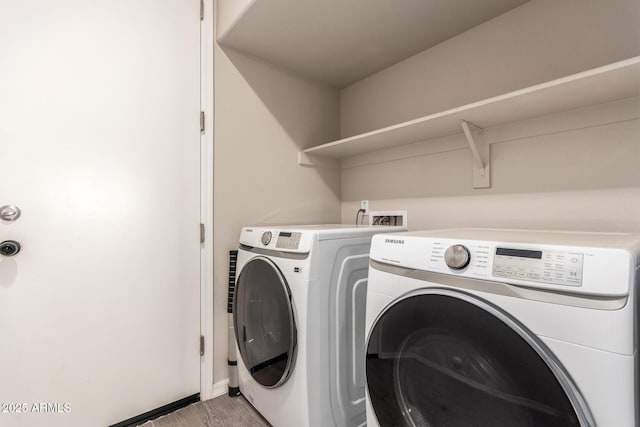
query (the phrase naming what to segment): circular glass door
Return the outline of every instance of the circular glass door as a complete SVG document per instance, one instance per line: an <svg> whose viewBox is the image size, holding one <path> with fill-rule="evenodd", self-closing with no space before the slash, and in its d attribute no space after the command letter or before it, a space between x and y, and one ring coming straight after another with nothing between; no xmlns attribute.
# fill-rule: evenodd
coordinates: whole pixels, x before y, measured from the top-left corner
<svg viewBox="0 0 640 427"><path fill-rule="evenodd" d="M543 344L514 320L496 308L468 294L446 290L429 290L413 293L391 306L378 318L369 336L366 367L367 385L371 402L380 426L430 426L434 427L503 426L543 426L547 427L588 426L590 418L571 380Z"/></svg>
<svg viewBox="0 0 640 427"><path fill-rule="evenodd" d="M291 301L291 292L283 276L275 264L266 258L257 257L250 260L242 269L237 279L233 307L234 329L239 350L245 366L258 383L268 388L277 387L286 381L292 369L296 344L296 328Z"/></svg>

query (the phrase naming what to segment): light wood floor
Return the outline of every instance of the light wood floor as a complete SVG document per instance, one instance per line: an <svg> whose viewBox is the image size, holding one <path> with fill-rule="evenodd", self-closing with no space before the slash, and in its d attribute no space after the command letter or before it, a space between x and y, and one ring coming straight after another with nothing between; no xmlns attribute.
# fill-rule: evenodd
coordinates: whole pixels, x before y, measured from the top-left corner
<svg viewBox="0 0 640 427"><path fill-rule="evenodd" d="M233 398L224 395L214 399L202 402L195 403L186 407L152 421L143 424L144 427L263 427L269 427L269 425L242 396Z"/></svg>

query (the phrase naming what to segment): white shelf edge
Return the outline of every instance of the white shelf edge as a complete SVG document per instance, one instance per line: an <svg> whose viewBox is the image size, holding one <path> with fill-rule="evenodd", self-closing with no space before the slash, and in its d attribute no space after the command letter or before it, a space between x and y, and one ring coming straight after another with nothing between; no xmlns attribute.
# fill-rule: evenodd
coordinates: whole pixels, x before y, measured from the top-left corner
<svg viewBox="0 0 640 427"><path fill-rule="evenodd" d="M306 149L299 154L312 155L316 158L321 157L337 159L365 153L395 146L404 145L432 139L428 138L404 141L401 143L391 144L387 147L379 148L359 148L356 152L347 155L331 154L331 148L357 144L364 145L372 138L386 135L391 135L395 132L449 117L454 118L457 123L461 114L507 101L559 87L593 77L604 75L611 72L620 70L640 64L640 56L634 57L581 72L489 98L400 123L327 143ZM640 87L640 70L639 68L637 79L638 86ZM438 135L438 137L447 135Z"/></svg>
<svg viewBox="0 0 640 427"><path fill-rule="evenodd" d="M340 169L340 163L339 159L331 157L310 153L306 153L305 151L300 151L298 157L298 163L300 166L311 167L316 167L332 169Z"/></svg>

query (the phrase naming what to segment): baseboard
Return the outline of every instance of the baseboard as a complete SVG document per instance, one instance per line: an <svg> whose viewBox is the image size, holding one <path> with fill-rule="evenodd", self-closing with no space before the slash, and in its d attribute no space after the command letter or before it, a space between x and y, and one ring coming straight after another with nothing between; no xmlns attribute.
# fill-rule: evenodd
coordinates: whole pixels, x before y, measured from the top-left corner
<svg viewBox="0 0 640 427"><path fill-rule="evenodd" d="M218 397L228 393L228 378L219 381L215 383L214 382L212 393L212 398Z"/></svg>
<svg viewBox="0 0 640 427"><path fill-rule="evenodd" d="M200 394L195 394L176 401L126 420L114 424L109 427L134 427L149 421L170 413L194 403L200 401Z"/></svg>

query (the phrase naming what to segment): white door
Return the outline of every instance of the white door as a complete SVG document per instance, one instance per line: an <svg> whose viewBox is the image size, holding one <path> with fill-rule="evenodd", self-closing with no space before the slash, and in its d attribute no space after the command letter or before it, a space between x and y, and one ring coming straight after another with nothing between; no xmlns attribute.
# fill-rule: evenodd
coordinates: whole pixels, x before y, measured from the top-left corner
<svg viewBox="0 0 640 427"><path fill-rule="evenodd" d="M23 213L15 222L0 221L0 241L14 240L23 244L19 255L0 258L0 426L106 426L199 392L200 355L199 212L199 41L199 0L0 0L0 205L17 205Z"/></svg>

